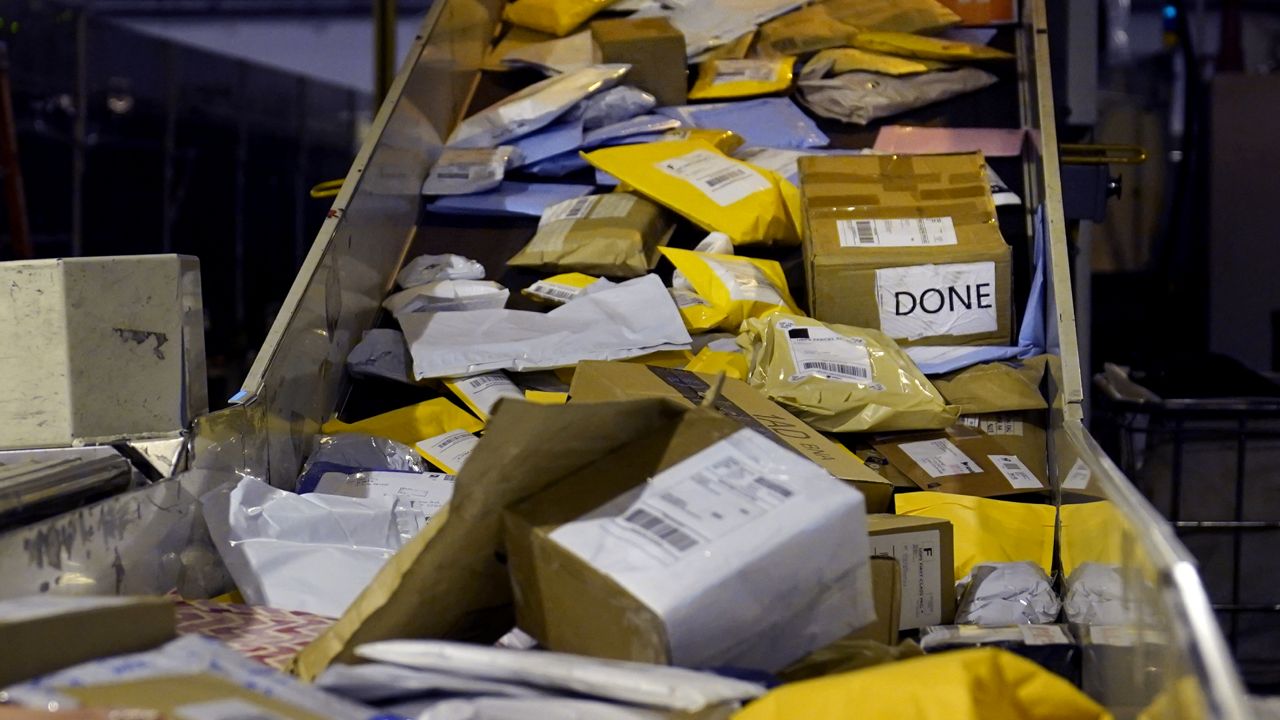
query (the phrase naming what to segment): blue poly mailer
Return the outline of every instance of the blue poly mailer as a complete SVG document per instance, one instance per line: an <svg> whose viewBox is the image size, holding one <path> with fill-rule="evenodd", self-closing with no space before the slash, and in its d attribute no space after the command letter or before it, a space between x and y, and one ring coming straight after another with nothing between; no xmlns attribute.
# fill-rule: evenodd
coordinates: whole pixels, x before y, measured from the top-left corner
<svg viewBox="0 0 1280 720"><path fill-rule="evenodd" d="M658 108L656 112L675 118L692 127L730 130L743 137L747 144L768 147L797 149L828 146L830 140L817 126L814 121L789 98L777 97L730 102L666 107Z"/></svg>
<svg viewBox="0 0 1280 720"><path fill-rule="evenodd" d="M582 145L584 137L582 121L578 120L555 123L539 131L516 140L512 144L519 152L522 159L520 166L526 166L565 152L574 151Z"/></svg>
<svg viewBox="0 0 1280 720"><path fill-rule="evenodd" d="M427 205L427 211L444 214L469 215L527 216L541 217L545 209L560 202L591 194L596 188L591 185L548 183L529 183L505 181L497 189L479 194L442 197Z"/></svg>

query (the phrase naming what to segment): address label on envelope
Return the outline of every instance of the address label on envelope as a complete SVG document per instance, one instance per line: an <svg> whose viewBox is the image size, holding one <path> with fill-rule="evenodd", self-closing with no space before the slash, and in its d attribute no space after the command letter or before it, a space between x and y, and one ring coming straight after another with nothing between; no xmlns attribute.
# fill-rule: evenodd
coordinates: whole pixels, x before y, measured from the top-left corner
<svg viewBox="0 0 1280 720"><path fill-rule="evenodd" d="M995 262L985 262L925 265L880 269L876 271L876 292L881 330L894 339L914 339L944 335L963 335L992 332L998 329Z"/></svg>

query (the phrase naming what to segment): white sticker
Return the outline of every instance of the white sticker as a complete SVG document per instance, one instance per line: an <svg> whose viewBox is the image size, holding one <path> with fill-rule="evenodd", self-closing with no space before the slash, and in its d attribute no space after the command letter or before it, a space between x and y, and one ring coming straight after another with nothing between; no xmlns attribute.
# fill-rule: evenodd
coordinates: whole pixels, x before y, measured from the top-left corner
<svg viewBox="0 0 1280 720"><path fill-rule="evenodd" d="M454 194L479 191L494 186L503 179L507 162L512 152L512 148L493 148L489 149L450 149L445 151L430 171L422 187L423 194Z"/></svg>
<svg viewBox="0 0 1280 720"><path fill-rule="evenodd" d="M757 266L745 259L726 257L713 258L703 256L703 260L725 287L733 300L750 301L782 306L786 304L775 286Z"/></svg>
<svg viewBox="0 0 1280 720"><path fill-rule="evenodd" d="M731 205L755 193L772 189L772 183L757 172L741 163L709 150L696 150L682 156L658 162L655 167L698 188L713 201L722 207Z"/></svg>
<svg viewBox="0 0 1280 720"><path fill-rule="evenodd" d="M561 304L573 299L582 293L585 288L580 288L540 279L524 291L541 299Z"/></svg>
<svg viewBox="0 0 1280 720"><path fill-rule="evenodd" d="M1061 484L1061 489L1074 490L1083 490L1088 486L1091 479L1091 472L1086 463L1081 459L1077 459Z"/></svg>
<svg viewBox="0 0 1280 720"><path fill-rule="evenodd" d="M349 475L338 473L325 473L316 485L315 492L319 493L359 498L396 498L401 507L407 509L412 522L406 531L414 535L451 499L454 489L454 476L438 473L417 473L386 471L369 471Z"/></svg>
<svg viewBox="0 0 1280 720"><path fill-rule="evenodd" d="M901 613L900 628L913 629L940 623L942 619L942 605L941 548L940 531L934 530L870 535L871 555L886 555L896 558L901 568Z"/></svg>
<svg viewBox="0 0 1280 720"><path fill-rule="evenodd" d="M998 330L995 262L986 262L911 266L876 270L876 289L880 320L880 330L894 338L916 339L944 335L955 336L991 332Z"/></svg>
<svg viewBox="0 0 1280 720"><path fill-rule="evenodd" d="M766 59L730 59L715 61L715 76L711 85L722 85L741 82L774 82L778 77L778 73L781 68L779 61Z"/></svg>
<svg viewBox="0 0 1280 720"><path fill-rule="evenodd" d="M969 427L978 429L989 435L998 436L1012 436L1019 437L1023 436L1023 421L1011 415L1003 415L973 416L965 416L960 418L960 422Z"/></svg>
<svg viewBox="0 0 1280 720"><path fill-rule="evenodd" d="M242 698L227 698L183 705L173 709L172 715L179 720L286 720L283 716L262 706Z"/></svg>
<svg viewBox="0 0 1280 720"><path fill-rule="evenodd" d="M1046 645L1073 644L1072 640L1059 625L1020 625L1019 629L1023 637L1023 642L1027 645Z"/></svg>
<svg viewBox="0 0 1280 720"><path fill-rule="evenodd" d="M1004 476L1011 486L1017 489L1043 489L1043 484L1025 465L1021 460L1014 455L988 455L989 459Z"/></svg>
<svg viewBox="0 0 1280 720"><path fill-rule="evenodd" d="M445 385L453 392L473 411L483 420L488 420L493 408L500 399L509 397L524 398L523 393L507 375L500 371L494 371L468 377L446 380Z"/></svg>
<svg viewBox="0 0 1280 720"><path fill-rule="evenodd" d="M991 167L987 164L986 173L994 203L997 207L1011 205L1021 205L1021 200L1017 194L1013 192Z"/></svg>
<svg viewBox="0 0 1280 720"><path fill-rule="evenodd" d="M750 147L739 151L736 155L739 159L778 174L794 183L797 181L799 173L798 160L807 154L800 151L776 148Z"/></svg>
<svg viewBox="0 0 1280 720"><path fill-rule="evenodd" d="M700 306L710 307L710 303L695 293L686 290L678 289L671 289L670 293L677 306L681 308Z"/></svg>
<svg viewBox="0 0 1280 720"><path fill-rule="evenodd" d="M547 208L543 213L539 221L539 228L556 221L566 219L571 220L586 217L594 206L605 196L602 195L588 195L560 202Z"/></svg>
<svg viewBox="0 0 1280 720"><path fill-rule="evenodd" d="M836 224L840 245L844 247L898 247L954 245L958 242L952 219L948 217L933 218L837 220Z"/></svg>
<svg viewBox="0 0 1280 720"><path fill-rule="evenodd" d="M869 353L864 339L847 337L822 326L796 326L794 322L787 320L778 323L778 327L785 332L795 369L791 381L796 382L807 376L823 377L831 380L851 382L869 386L873 381L873 371Z"/></svg>
<svg viewBox="0 0 1280 720"><path fill-rule="evenodd" d="M415 447L432 464L450 474L458 474L480 439L473 434L462 430L455 430L417 442Z"/></svg>
<svg viewBox="0 0 1280 720"><path fill-rule="evenodd" d="M968 474L978 474L982 472L981 467L961 451L957 446L947 439L941 438L932 440L904 443L897 446L932 478Z"/></svg>

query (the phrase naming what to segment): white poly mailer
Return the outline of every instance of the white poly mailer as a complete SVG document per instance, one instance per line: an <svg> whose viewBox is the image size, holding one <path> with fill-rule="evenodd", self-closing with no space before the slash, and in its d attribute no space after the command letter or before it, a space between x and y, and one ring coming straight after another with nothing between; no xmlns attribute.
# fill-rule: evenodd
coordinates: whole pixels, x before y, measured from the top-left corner
<svg viewBox="0 0 1280 720"><path fill-rule="evenodd" d="M615 501L550 533L551 539L608 576L663 619L672 663L690 667L726 666L775 670L874 621L869 567L870 552L863 495L813 463L756 432L743 429L652 477L629 503Z"/></svg>
<svg viewBox="0 0 1280 720"><path fill-rule="evenodd" d="M471 375L492 370L527 371L571 366L583 360L619 360L662 350L689 349L691 339L675 305L659 277L650 274L586 295L547 313L501 309L439 313L418 313L398 316L413 358L414 375L417 379Z"/></svg>

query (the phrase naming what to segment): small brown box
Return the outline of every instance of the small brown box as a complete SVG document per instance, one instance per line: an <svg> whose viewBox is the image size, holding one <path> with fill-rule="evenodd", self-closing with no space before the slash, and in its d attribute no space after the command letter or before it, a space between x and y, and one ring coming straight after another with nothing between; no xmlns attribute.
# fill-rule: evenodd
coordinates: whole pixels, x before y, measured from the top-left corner
<svg viewBox="0 0 1280 720"><path fill-rule="evenodd" d="M601 51L603 63L625 63L633 66L622 82L649 92L655 96L660 106L684 105L688 86L685 37L665 17L650 18L598 20L590 24L593 39Z"/></svg>

